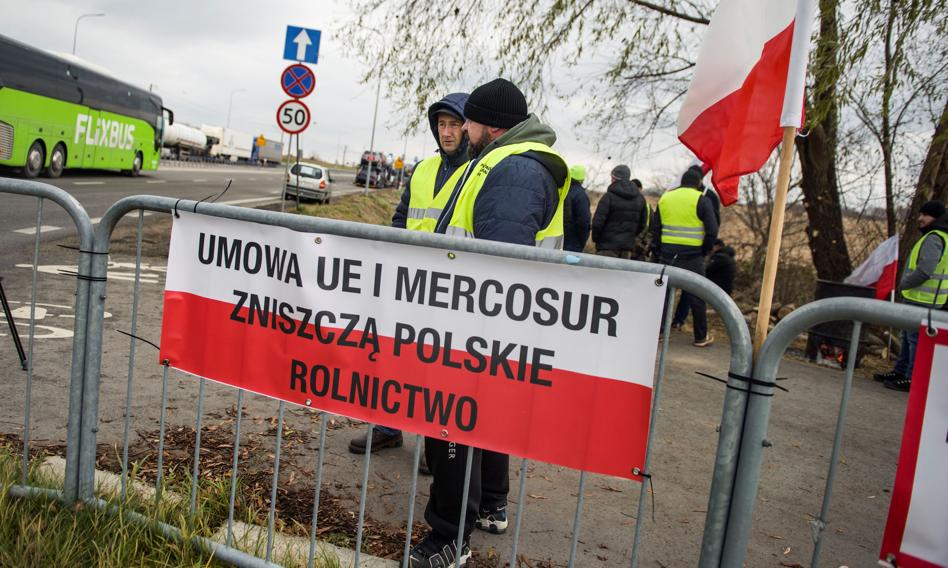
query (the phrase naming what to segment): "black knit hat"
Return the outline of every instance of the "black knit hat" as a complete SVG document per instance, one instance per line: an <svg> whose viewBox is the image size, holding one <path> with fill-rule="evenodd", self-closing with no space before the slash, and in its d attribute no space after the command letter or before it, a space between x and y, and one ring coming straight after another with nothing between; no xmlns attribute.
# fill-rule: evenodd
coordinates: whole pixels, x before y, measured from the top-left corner
<svg viewBox="0 0 948 568"><path fill-rule="evenodd" d="M472 121L489 126L500 128L510 128L527 119L528 115L528 109L525 97L518 87L506 79L498 78L476 88L470 95L464 109L465 117Z"/></svg>
<svg viewBox="0 0 948 568"><path fill-rule="evenodd" d="M618 165L611 170L611 176L619 180L629 181L631 174L630 168L626 165Z"/></svg>
<svg viewBox="0 0 948 568"><path fill-rule="evenodd" d="M701 166L693 165L683 174L680 183L682 187L689 187L696 188L700 187L704 174Z"/></svg>
<svg viewBox="0 0 948 568"><path fill-rule="evenodd" d="M946 207L942 202L935 200L927 202L921 206L920 213L923 214L928 215L937 219L946 213Z"/></svg>

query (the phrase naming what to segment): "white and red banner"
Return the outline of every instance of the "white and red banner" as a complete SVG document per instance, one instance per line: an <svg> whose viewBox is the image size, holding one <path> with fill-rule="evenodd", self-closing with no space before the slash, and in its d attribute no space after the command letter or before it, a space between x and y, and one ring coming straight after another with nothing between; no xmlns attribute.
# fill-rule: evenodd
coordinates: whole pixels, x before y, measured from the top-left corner
<svg viewBox="0 0 948 568"><path fill-rule="evenodd" d="M511 259L313 233L181 212L173 226L166 283L160 357L184 372L285 401L425 435L579 469L629 478L644 465L657 337L665 290L649 275Z"/></svg>
<svg viewBox="0 0 948 568"><path fill-rule="evenodd" d="M948 328L939 328L934 338L926 333L927 326L924 322L920 330L903 432L903 437L889 513L879 559L901 568L948 568Z"/></svg>
<svg viewBox="0 0 948 568"><path fill-rule="evenodd" d="M885 240L870 254L868 258L845 279L843 283L872 287L876 289L875 299L889 299L891 294L895 289L895 282L898 270L899 236L895 235Z"/></svg>
<svg viewBox="0 0 948 568"><path fill-rule="evenodd" d="M678 139L712 170L712 181L725 206L737 201L739 176L755 172L764 164L781 139L783 126L802 126L804 83L810 40L816 9L815 0L721 0L710 21L696 65L695 73L680 112L678 122Z"/></svg>

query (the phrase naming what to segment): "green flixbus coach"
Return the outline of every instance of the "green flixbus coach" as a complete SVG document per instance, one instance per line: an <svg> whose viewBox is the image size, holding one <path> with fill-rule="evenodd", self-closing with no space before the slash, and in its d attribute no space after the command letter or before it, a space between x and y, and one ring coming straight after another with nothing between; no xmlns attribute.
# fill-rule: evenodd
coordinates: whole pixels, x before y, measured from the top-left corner
<svg viewBox="0 0 948 568"><path fill-rule="evenodd" d="M173 123L173 114L162 106L162 101L157 95L121 81L81 63L30 46L0 35L0 166L19 168L27 178L42 174L56 178L69 168L120 170L136 176L141 170L153 170L158 167L161 144L165 125Z"/></svg>

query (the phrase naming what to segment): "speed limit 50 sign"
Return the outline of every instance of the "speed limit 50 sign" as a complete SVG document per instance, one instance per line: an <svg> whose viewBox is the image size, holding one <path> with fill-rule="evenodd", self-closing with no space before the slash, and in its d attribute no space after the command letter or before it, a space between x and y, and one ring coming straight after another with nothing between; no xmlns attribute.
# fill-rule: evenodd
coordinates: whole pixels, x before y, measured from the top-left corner
<svg viewBox="0 0 948 568"><path fill-rule="evenodd" d="M290 134L298 134L305 130L310 124L310 112L307 106L299 100L294 99L286 101L279 106L277 113L277 120L278 124L282 130Z"/></svg>

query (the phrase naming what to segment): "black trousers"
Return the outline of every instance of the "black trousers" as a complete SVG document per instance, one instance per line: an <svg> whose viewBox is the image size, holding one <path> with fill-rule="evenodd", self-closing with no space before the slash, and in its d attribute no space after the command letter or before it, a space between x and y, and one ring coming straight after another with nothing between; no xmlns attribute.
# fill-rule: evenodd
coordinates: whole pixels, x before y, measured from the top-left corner
<svg viewBox="0 0 948 568"><path fill-rule="evenodd" d="M705 301L697 296L686 293L682 293L680 302L688 302L693 316L693 336L696 341L704 339L707 335L707 314ZM662 264L673 266L687 270L703 276L705 275L705 264L703 256L699 254L680 256L676 259L662 256ZM662 323L665 319L665 315L663 310Z"/></svg>
<svg viewBox="0 0 948 568"><path fill-rule="evenodd" d="M465 507L464 539L469 538L480 509L492 509L506 505L509 491L509 455L460 445L435 438L425 438L426 459L433 478L430 488L430 496L425 512L425 519L437 535L445 539L456 540L462 508L463 485L468 451L473 451L469 496Z"/></svg>

